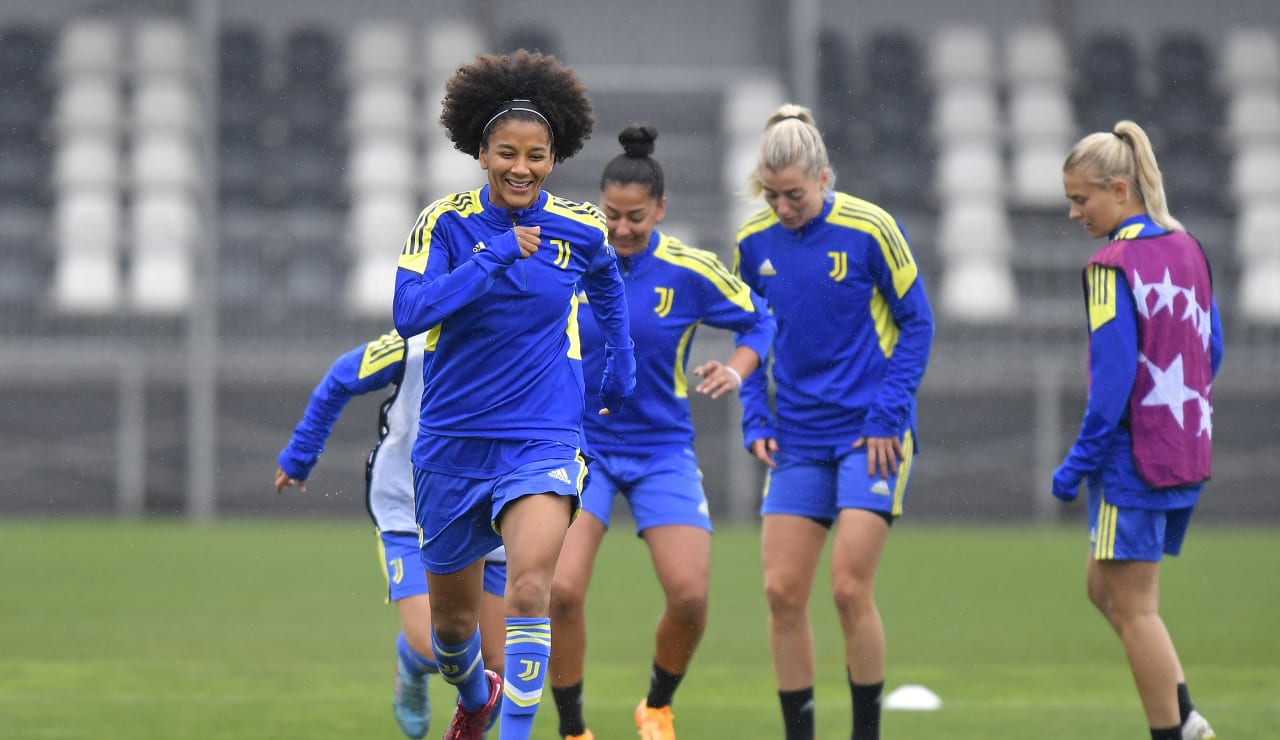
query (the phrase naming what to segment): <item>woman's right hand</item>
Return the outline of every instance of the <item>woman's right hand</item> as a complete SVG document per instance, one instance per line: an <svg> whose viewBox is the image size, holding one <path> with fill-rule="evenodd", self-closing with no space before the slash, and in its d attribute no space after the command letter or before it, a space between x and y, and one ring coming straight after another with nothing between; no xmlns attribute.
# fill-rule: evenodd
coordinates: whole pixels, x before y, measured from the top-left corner
<svg viewBox="0 0 1280 740"><path fill-rule="evenodd" d="M775 438L762 438L752 441L750 448L751 454L771 469L776 469L777 466L773 459L773 454L777 452L778 446Z"/></svg>
<svg viewBox="0 0 1280 740"><path fill-rule="evenodd" d="M540 226L514 226L513 231L521 251L519 259L527 259L537 252L540 244Z"/></svg>
<svg viewBox="0 0 1280 740"><path fill-rule="evenodd" d="M290 477L282 468L278 468L275 477L275 489L277 494L283 493L283 488L296 486L300 492L305 493L306 487L306 481L301 479L295 479Z"/></svg>

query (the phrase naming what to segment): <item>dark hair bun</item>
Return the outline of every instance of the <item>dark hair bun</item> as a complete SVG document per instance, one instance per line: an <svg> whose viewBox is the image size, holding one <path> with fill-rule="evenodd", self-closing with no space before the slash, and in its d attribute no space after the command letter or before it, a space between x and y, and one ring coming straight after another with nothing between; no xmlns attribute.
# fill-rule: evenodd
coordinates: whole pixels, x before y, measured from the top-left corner
<svg viewBox="0 0 1280 740"><path fill-rule="evenodd" d="M655 141L658 135L656 128L647 124L631 125L623 129L618 138L623 148L625 155L630 158L646 158L652 156L655 150Z"/></svg>

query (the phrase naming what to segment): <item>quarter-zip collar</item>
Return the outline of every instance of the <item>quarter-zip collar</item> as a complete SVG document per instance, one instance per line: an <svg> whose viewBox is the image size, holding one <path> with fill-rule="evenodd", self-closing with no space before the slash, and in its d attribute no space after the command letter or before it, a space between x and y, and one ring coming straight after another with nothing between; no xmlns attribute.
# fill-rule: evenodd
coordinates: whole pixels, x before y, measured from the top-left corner
<svg viewBox="0 0 1280 740"><path fill-rule="evenodd" d="M543 209L549 196L545 190L540 191L537 199L530 207L522 209L507 209L494 204L490 197L490 189L487 184L481 188L481 196L486 218L491 219L496 223L512 226L526 222L531 214Z"/></svg>

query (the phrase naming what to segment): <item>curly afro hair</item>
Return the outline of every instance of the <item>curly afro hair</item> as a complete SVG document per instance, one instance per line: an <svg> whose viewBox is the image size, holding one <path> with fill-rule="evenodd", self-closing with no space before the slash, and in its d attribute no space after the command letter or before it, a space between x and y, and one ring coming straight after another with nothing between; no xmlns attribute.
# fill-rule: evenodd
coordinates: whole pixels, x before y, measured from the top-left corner
<svg viewBox="0 0 1280 740"><path fill-rule="evenodd" d="M594 121L592 106L585 85L571 69L564 66L553 56L521 49L509 55L481 55L473 62L460 67L448 81L440 119L456 149L478 159L480 149L486 146L493 127L485 132L484 126L504 102L514 99L529 99L542 114L551 128L553 154L556 162L563 162L578 153L590 135ZM505 116L518 120L542 121L534 114L513 110Z"/></svg>

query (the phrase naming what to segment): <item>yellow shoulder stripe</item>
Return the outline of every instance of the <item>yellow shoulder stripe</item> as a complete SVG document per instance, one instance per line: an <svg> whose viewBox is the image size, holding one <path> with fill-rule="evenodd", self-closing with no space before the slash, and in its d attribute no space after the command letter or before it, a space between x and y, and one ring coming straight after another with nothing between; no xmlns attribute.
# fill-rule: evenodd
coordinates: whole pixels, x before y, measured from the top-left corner
<svg viewBox="0 0 1280 740"><path fill-rule="evenodd" d="M1102 265L1093 264L1088 266L1086 271L1087 293L1087 306L1091 332L1095 331L1116 317L1117 308L1116 299L1116 270Z"/></svg>
<svg viewBox="0 0 1280 740"><path fill-rule="evenodd" d="M481 190L457 193L434 202L421 212L402 250L398 266L420 274L425 273L432 233L438 220L446 213L457 213L464 217L474 215L483 211L483 205L480 195Z"/></svg>
<svg viewBox="0 0 1280 740"><path fill-rule="evenodd" d="M550 194L545 208L548 212L556 214L600 231L607 241L607 229L603 215L592 203L580 203L572 201Z"/></svg>
<svg viewBox="0 0 1280 740"><path fill-rule="evenodd" d="M902 298L918 278L918 269L905 238L894 219L879 206L843 193L837 193L835 202L826 220L830 223L863 233L873 238L879 246L884 259L890 268L897 297Z"/></svg>
<svg viewBox="0 0 1280 740"><path fill-rule="evenodd" d="M726 269L713 252L688 246L665 234L660 234L659 242L654 251L655 257L693 272L699 275L715 286L724 297L748 312L754 311L750 291L745 283Z"/></svg>
<svg viewBox="0 0 1280 740"><path fill-rule="evenodd" d="M392 331L366 344L357 376L361 380L389 366L404 360L406 351L406 345L404 340L396 331Z"/></svg>
<svg viewBox="0 0 1280 740"><path fill-rule="evenodd" d="M765 208L752 216L741 226L736 238L736 242L740 242L750 236L766 229L778 222L778 218L771 208Z"/></svg>

